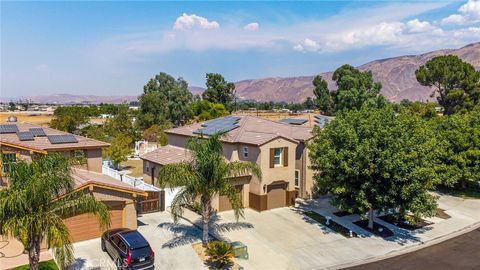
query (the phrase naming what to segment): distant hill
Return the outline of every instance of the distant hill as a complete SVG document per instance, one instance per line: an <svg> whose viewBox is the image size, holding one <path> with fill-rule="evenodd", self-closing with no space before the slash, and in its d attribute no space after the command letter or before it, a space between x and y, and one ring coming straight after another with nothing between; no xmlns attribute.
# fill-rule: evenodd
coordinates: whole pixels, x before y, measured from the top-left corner
<svg viewBox="0 0 480 270"><path fill-rule="evenodd" d="M431 100L430 95L431 92L429 88L419 85L416 80L414 72L421 65L435 56L451 54L456 55L475 66L476 70L480 70L480 42L465 46L459 49L447 50L439 50L419 55L403 56L392 58L373 61L358 67L359 69L372 71L374 79L382 83L382 94L392 101L401 101L402 99L419 100ZM238 95L243 99L254 99L258 101L275 101L302 102L308 97L313 95L313 88L312 81L314 76L303 76L301 77L288 77L284 78L278 77L239 81L235 83ZM335 85L331 79L333 72L319 74L327 80L331 89L335 89Z"/></svg>

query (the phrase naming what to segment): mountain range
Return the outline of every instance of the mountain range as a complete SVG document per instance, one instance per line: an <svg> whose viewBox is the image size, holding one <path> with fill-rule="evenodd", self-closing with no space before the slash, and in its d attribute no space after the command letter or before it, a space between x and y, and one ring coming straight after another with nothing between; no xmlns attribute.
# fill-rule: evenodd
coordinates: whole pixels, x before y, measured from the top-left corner
<svg viewBox="0 0 480 270"><path fill-rule="evenodd" d="M439 50L417 55L410 55L372 61L358 67L361 71L371 71L375 80L382 83L382 88L381 93L390 100L398 102L404 99L425 101L432 100L430 88L422 86L416 81L415 74L415 70L430 59L436 56L452 54L458 56L465 61L471 64L478 70L480 70L480 41L457 49L451 49ZM313 88L312 81L315 76L286 77L274 77L239 81L235 83L237 93L241 99L251 99L259 101L292 102L302 102L308 97L313 96ZM104 96L86 95L56 94L55 95L35 96L21 97L38 103L50 103L69 104L88 103L92 104L101 103L123 103L137 100L137 96ZM332 80L333 71L319 74L328 82L330 90L337 88ZM201 93L205 88L193 86L189 88L192 93L197 94ZM0 97L0 101L7 102L12 98Z"/></svg>
<svg viewBox="0 0 480 270"><path fill-rule="evenodd" d="M478 70L480 70L480 41L463 47L459 49L450 49L434 51L419 55L410 55L372 61L358 67L361 71L371 71L375 80L382 83L382 88L381 93L390 100L399 102L404 99L425 101L433 99L430 97L432 90L428 87L421 86L417 81L415 77L415 71L419 66L424 64L430 59L436 56L452 54L458 56L465 61L471 64ZM253 99L259 101L273 101L302 102L308 97L313 96L313 88L312 81L315 76L304 76L300 77L284 77L266 78L240 81L235 83L238 95L243 99ZM331 79L334 72L319 73L328 83L330 90L336 89L335 83Z"/></svg>

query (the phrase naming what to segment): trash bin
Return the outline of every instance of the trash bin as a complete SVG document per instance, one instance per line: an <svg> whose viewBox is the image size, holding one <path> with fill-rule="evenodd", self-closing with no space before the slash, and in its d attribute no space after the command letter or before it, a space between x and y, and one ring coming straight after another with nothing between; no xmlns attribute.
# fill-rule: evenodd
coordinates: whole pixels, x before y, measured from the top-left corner
<svg viewBox="0 0 480 270"><path fill-rule="evenodd" d="M248 249L246 245L239 241L234 241L236 242L232 242L231 244L233 251L235 257L238 258L248 259Z"/></svg>

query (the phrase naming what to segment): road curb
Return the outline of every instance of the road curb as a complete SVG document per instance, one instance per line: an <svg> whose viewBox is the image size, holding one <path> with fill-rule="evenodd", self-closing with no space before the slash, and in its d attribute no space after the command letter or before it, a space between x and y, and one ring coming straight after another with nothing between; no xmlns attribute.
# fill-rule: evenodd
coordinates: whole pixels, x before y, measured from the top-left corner
<svg viewBox="0 0 480 270"><path fill-rule="evenodd" d="M390 252L386 254L379 256L371 257L343 264L339 264L327 267L327 269L340 269L347 268L370 263L379 261L410 253L432 246L459 236L470 232L476 229L480 228L480 222L476 222L469 225L445 235L436 237L425 241L421 241L411 246L404 249L396 250Z"/></svg>

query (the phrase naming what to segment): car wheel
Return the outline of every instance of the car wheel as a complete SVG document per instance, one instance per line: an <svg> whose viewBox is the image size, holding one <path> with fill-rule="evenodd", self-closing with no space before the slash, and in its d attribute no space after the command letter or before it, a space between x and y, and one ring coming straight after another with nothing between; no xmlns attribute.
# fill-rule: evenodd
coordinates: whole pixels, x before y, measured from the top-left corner
<svg viewBox="0 0 480 270"><path fill-rule="evenodd" d="M101 250L104 252L106 252L106 249L105 242L102 238L101 243Z"/></svg>

